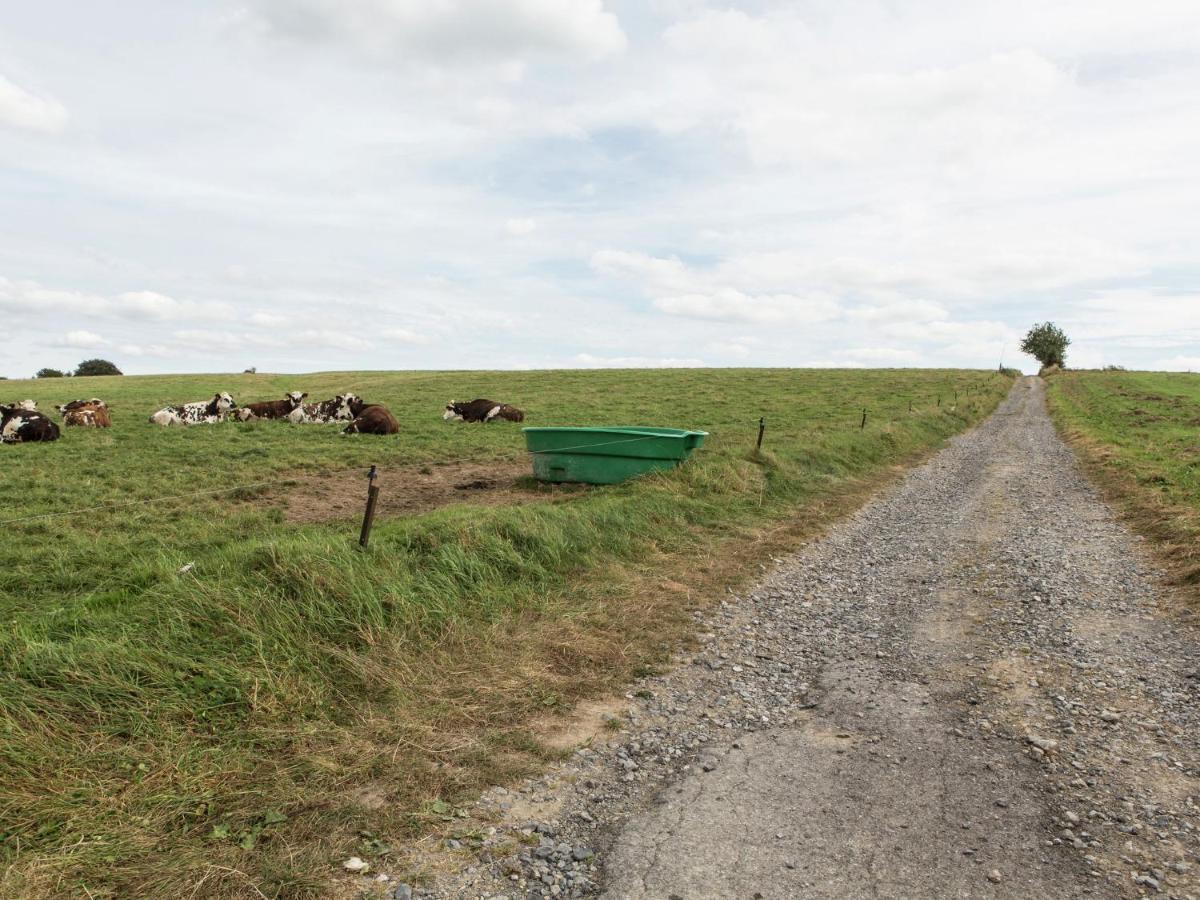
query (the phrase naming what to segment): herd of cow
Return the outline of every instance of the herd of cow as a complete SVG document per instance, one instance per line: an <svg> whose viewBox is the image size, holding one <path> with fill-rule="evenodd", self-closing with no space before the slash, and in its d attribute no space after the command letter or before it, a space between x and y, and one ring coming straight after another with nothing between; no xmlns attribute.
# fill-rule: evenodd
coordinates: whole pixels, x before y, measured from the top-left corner
<svg viewBox="0 0 1200 900"><path fill-rule="evenodd" d="M149 421L162 426L212 424L231 419L244 422L268 419L283 420L296 424L319 424L347 422L344 433L386 435L398 433L399 425L393 414L384 406L365 402L354 393L345 393L317 403L305 403L306 392L288 391L282 400L254 402L239 406L228 392L216 393L211 400L164 407L150 416ZM58 424L38 410L35 400L25 400L9 405L0 405L0 443L10 443L57 440L60 436ZM469 422L524 421L524 413L516 407L484 399L466 402L451 402L444 408L443 419ZM87 400L76 400L55 407L66 426L111 427L108 405L98 397Z"/></svg>

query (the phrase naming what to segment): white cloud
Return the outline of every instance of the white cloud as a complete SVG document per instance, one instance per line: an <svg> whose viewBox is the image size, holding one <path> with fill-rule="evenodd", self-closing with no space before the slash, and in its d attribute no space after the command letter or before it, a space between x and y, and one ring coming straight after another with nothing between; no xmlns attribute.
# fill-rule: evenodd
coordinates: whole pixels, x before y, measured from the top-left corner
<svg viewBox="0 0 1200 900"><path fill-rule="evenodd" d="M1183 371L1194 372L1200 370L1200 356L1177 356L1166 359L1159 360L1153 368L1163 371Z"/></svg>
<svg viewBox="0 0 1200 900"><path fill-rule="evenodd" d="M78 291L49 288L35 281L15 281L0 276L0 309L15 314L60 315L166 321L182 319L219 320L231 314L231 307L228 303L181 301L155 291L138 291L126 292L110 297Z"/></svg>
<svg viewBox="0 0 1200 900"><path fill-rule="evenodd" d="M537 228L535 220L528 218L509 218L505 224L505 230L509 235L518 236L529 234Z"/></svg>
<svg viewBox="0 0 1200 900"><path fill-rule="evenodd" d="M0 74L0 124L19 129L47 133L57 133L63 130L68 119L67 111L61 103L52 97L39 96L22 88Z"/></svg>
<svg viewBox="0 0 1200 900"><path fill-rule="evenodd" d="M382 0L251 0L243 20L269 33L309 42L342 42L375 58L405 61L413 57L440 63L447 61L510 60L543 55L575 55L594 60L623 50L627 42L616 16L605 10L602 0Z"/></svg>
<svg viewBox="0 0 1200 900"><path fill-rule="evenodd" d="M129 343L125 343L118 346L119 352L126 356L138 358L143 357L150 357L166 359L172 356L172 352L168 347L156 344L150 345L142 345Z"/></svg>
<svg viewBox="0 0 1200 900"><path fill-rule="evenodd" d="M786 295L750 295L733 288L721 287L702 293L657 297L653 301L654 308L671 315L728 322L766 323L789 322L818 322L835 318L839 313L838 304L827 298Z"/></svg>
<svg viewBox="0 0 1200 900"><path fill-rule="evenodd" d="M0 310L13 314L82 313L100 312L108 305L104 298L80 292L54 290L32 281L13 281L0 275Z"/></svg>
<svg viewBox="0 0 1200 900"><path fill-rule="evenodd" d="M582 368L687 368L704 367L704 360L697 358L649 357L638 356L614 357L599 356L587 353L582 353L575 356L572 361L576 365Z"/></svg>
<svg viewBox="0 0 1200 900"><path fill-rule="evenodd" d="M250 324L265 327L274 327L286 324L288 321L288 317L284 315L262 312L257 312L249 315L246 321Z"/></svg>
<svg viewBox="0 0 1200 900"><path fill-rule="evenodd" d="M378 332L378 335L387 341L415 345L424 345L429 343L430 339L425 335L403 328L391 328Z"/></svg>
<svg viewBox="0 0 1200 900"><path fill-rule="evenodd" d="M910 298L900 295L846 311L848 318L868 322L921 321L933 321L946 319L949 314L944 306L919 298Z"/></svg>
<svg viewBox="0 0 1200 900"><path fill-rule="evenodd" d="M851 348L845 351L847 357L857 362L864 363L914 365L921 363L921 356L919 352L913 349L889 347L861 347L857 348Z"/></svg>
<svg viewBox="0 0 1200 900"><path fill-rule="evenodd" d="M749 357L752 352L751 341L735 340L733 341L715 341L710 343L708 347L711 351L721 356L732 357L743 359Z"/></svg>
<svg viewBox="0 0 1200 900"><path fill-rule="evenodd" d="M157 292L145 290L121 293L111 304L111 308L116 314L132 318L141 318L157 320L172 320L186 317L201 316L221 316L227 313L228 307L224 305L205 305L181 301Z"/></svg>
<svg viewBox="0 0 1200 900"><path fill-rule="evenodd" d="M340 331L329 329L304 329L294 335L290 334L283 335L284 340L310 346L351 351L367 350L374 346L371 342Z"/></svg>
<svg viewBox="0 0 1200 900"><path fill-rule="evenodd" d="M738 286L738 261L708 271L690 268L677 258L656 258L640 253L607 250L593 254L591 264L595 271L629 280L650 297L654 308L669 315L716 321L757 323L826 321L837 317L840 312L838 304L830 298L816 295L803 296L787 293L749 293Z"/></svg>
<svg viewBox="0 0 1200 900"><path fill-rule="evenodd" d="M90 349L107 345L108 341L100 335L84 330L74 330L65 334L60 341L59 346Z"/></svg>

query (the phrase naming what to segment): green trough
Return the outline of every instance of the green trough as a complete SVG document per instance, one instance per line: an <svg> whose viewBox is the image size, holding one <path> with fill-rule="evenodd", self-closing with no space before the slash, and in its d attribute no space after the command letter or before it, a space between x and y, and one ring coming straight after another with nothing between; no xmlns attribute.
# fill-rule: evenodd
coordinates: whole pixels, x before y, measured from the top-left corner
<svg viewBox="0 0 1200 900"><path fill-rule="evenodd" d="M701 445L708 433L669 428L639 427L528 427L522 429L532 460L534 478L547 482L578 482L594 484L615 484L649 472L674 468L688 458L693 450Z"/></svg>

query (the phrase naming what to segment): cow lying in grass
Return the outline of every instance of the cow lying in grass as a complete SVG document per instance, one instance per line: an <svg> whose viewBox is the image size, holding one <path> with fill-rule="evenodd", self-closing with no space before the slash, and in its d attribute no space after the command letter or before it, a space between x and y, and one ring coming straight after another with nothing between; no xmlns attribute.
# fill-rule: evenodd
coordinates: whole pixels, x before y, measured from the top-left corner
<svg viewBox="0 0 1200 900"><path fill-rule="evenodd" d="M35 400L29 399L18 401L8 404L9 408L17 409L32 412L37 412L37 404Z"/></svg>
<svg viewBox="0 0 1200 900"><path fill-rule="evenodd" d="M230 410L236 406L232 396L225 391L214 395L212 400L205 402L201 401L184 404L180 406L168 406L151 415L149 421L154 424L165 426L174 425L212 424L223 421Z"/></svg>
<svg viewBox="0 0 1200 900"><path fill-rule="evenodd" d="M92 398L88 400L75 400L56 406L56 410L62 414L65 426L97 427L107 428L112 426L106 402L98 398Z"/></svg>
<svg viewBox="0 0 1200 900"><path fill-rule="evenodd" d="M514 422L524 422L524 412L510 405L483 399L477 399L469 402L452 401L446 405L443 415L444 420L456 420L470 422L490 422L498 419L502 419Z"/></svg>
<svg viewBox="0 0 1200 900"><path fill-rule="evenodd" d="M284 419L289 418L290 414L302 406L303 400L307 396L307 392L291 391L286 393L283 400L266 401L249 403L239 408L235 413L235 417L241 421L249 421L255 419Z"/></svg>
<svg viewBox="0 0 1200 900"><path fill-rule="evenodd" d="M377 404L364 404L360 401L357 405L355 417L348 427L343 432L347 434L364 434L387 435L398 433L399 425L393 414L384 406Z"/></svg>
<svg viewBox="0 0 1200 900"><path fill-rule="evenodd" d="M288 414L286 419L296 424L325 424L333 422L352 420L356 414L353 409L354 405L362 405L361 399L352 393L338 395L333 398L313 404L302 404Z"/></svg>
<svg viewBox="0 0 1200 900"><path fill-rule="evenodd" d="M58 425L38 411L14 406L0 406L0 443L9 443L47 441L57 440L60 435Z"/></svg>

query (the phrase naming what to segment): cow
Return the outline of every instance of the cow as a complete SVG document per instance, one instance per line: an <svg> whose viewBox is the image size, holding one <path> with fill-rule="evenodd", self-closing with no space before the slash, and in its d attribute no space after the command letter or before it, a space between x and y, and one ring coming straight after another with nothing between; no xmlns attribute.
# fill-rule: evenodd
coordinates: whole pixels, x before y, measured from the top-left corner
<svg viewBox="0 0 1200 900"><path fill-rule="evenodd" d="M27 399L19 401L15 401L7 406L10 408L33 412L37 412L37 404L35 400L31 399Z"/></svg>
<svg viewBox="0 0 1200 900"><path fill-rule="evenodd" d="M391 412L384 406L377 404L364 404L360 402L358 411L354 419L343 432L347 434L364 434L389 435L397 433L399 429L399 423Z"/></svg>
<svg viewBox="0 0 1200 900"><path fill-rule="evenodd" d="M86 400L73 400L55 407L60 412L64 413L68 411L90 405L100 406L107 408L107 404L99 398L94 397Z"/></svg>
<svg viewBox="0 0 1200 900"><path fill-rule="evenodd" d="M356 405L360 410L363 404L360 398L352 393L338 395L333 398L313 404L303 404L294 409L287 415L287 419L294 424L325 424L333 422L352 420L358 414L353 410Z"/></svg>
<svg viewBox="0 0 1200 900"><path fill-rule="evenodd" d="M524 412L510 405L485 399L477 399L469 402L452 401L446 405L443 415L444 420L454 420L470 422L489 422L502 419L514 422L524 422Z"/></svg>
<svg viewBox="0 0 1200 900"><path fill-rule="evenodd" d="M9 443L47 441L57 440L60 436L60 431L56 423L37 411L15 406L0 406L0 443Z"/></svg>
<svg viewBox="0 0 1200 900"><path fill-rule="evenodd" d="M250 403L238 408L234 415L241 421L249 421L255 419L285 419L295 410L301 406L303 399L307 396L307 392L291 391L286 393L283 400L266 401Z"/></svg>
<svg viewBox="0 0 1200 900"><path fill-rule="evenodd" d="M100 427L104 428L111 427L111 421L106 403L98 398L93 398L89 400L75 400L55 407L63 416L64 425L69 426Z"/></svg>
<svg viewBox="0 0 1200 900"><path fill-rule="evenodd" d="M230 409L235 408L236 404L230 393L222 392L214 395L213 400L187 403L179 406L168 406L151 415L149 419L151 423L165 426L174 425L210 424L223 421Z"/></svg>

